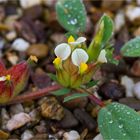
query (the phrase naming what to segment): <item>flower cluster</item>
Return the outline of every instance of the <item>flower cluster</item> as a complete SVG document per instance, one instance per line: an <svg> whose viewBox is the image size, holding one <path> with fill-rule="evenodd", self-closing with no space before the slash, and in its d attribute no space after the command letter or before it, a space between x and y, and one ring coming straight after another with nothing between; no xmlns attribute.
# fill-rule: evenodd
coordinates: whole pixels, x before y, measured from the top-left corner
<svg viewBox="0 0 140 140"><path fill-rule="evenodd" d="M82 84L89 81L91 79L96 66L101 63L106 63L107 61L106 57L106 53L105 49L103 49L101 50L97 60L98 61L89 63L88 61L89 57L84 44L86 40L86 38L84 37L79 37L76 41L73 36L70 36L68 39L68 43L64 43L57 45L54 51L56 56L57 56L53 62L56 68L57 72L57 78L60 83L64 86L73 88L78 87Z"/></svg>

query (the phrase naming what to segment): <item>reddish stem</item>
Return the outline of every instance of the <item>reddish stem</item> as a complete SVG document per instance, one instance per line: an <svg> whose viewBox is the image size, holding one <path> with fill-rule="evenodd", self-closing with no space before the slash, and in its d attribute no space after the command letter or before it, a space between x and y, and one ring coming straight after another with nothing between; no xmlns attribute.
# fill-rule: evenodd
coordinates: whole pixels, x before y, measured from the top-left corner
<svg viewBox="0 0 140 140"><path fill-rule="evenodd" d="M83 88L82 89L78 89L78 91L83 92L85 92L89 94L89 96L88 96L91 101L92 101L101 107L104 107L105 106L103 102L103 101L98 98L88 90Z"/></svg>
<svg viewBox="0 0 140 140"><path fill-rule="evenodd" d="M102 107L105 106L104 104L100 99L93 95L90 95L89 98L91 100L97 104L98 105Z"/></svg>
<svg viewBox="0 0 140 140"><path fill-rule="evenodd" d="M61 88L63 88L59 85L55 85L41 89L37 90L39 91L33 91L35 92L28 93L18 96L14 98L10 101L7 103L5 104L7 105L11 104L20 103L31 100L36 99L42 97L46 95L50 95L49 92L57 90Z"/></svg>
<svg viewBox="0 0 140 140"><path fill-rule="evenodd" d="M122 58L122 56L120 55L118 55L114 57L114 59L119 60L123 59Z"/></svg>

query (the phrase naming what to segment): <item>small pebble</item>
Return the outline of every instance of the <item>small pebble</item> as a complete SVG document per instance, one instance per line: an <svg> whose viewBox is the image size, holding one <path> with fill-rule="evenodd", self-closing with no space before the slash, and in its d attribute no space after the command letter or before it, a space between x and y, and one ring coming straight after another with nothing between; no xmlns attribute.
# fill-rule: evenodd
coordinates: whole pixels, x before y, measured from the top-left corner
<svg viewBox="0 0 140 140"><path fill-rule="evenodd" d="M94 140L103 140L103 138L101 134L99 134L94 138L92 139Z"/></svg>
<svg viewBox="0 0 140 140"><path fill-rule="evenodd" d="M140 76L140 59L139 59L137 60L136 60L132 66L130 72L131 70L131 73L135 76Z"/></svg>
<svg viewBox="0 0 140 140"><path fill-rule="evenodd" d="M122 4L123 4L124 0L118 0L114 1L112 0L108 2L106 0L102 0L102 7L108 10L114 11L120 9Z"/></svg>
<svg viewBox="0 0 140 140"><path fill-rule="evenodd" d="M12 116L19 113L24 112L24 108L23 108L22 104L13 104L15 105L11 105L10 108L10 115Z"/></svg>
<svg viewBox="0 0 140 140"><path fill-rule="evenodd" d="M30 57L30 55L35 55L36 57L41 58L47 57L49 49L47 45L45 44L34 44L32 45L28 48L27 53Z"/></svg>
<svg viewBox="0 0 140 140"><path fill-rule="evenodd" d="M126 93L126 97L133 97L133 91L134 83L133 79L127 76L122 76L121 79L121 86L122 84L125 88Z"/></svg>
<svg viewBox="0 0 140 140"><path fill-rule="evenodd" d="M124 87L121 85L115 82L109 81L111 82L107 82L100 86L98 92L100 96L104 99L108 99L117 100L123 97L124 97L125 91Z"/></svg>
<svg viewBox="0 0 140 140"><path fill-rule="evenodd" d="M61 121L60 124L62 128L70 128L74 127L78 125L78 121L77 120L74 116L68 109L64 109L64 113L65 113L64 117Z"/></svg>
<svg viewBox="0 0 140 140"><path fill-rule="evenodd" d="M1 38L0 39L0 49L3 49L5 44L5 40Z"/></svg>
<svg viewBox="0 0 140 140"><path fill-rule="evenodd" d="M29 47L29 43L23 39L21 38L17 38L12 44L12 48L17 51L26 51Z"/></svg>
<svg viewBox="0 0 140 140"><path fill-rule="evenodd" d="M126 17L132 22L134 22L136 20L140 20L140 13L139 15L140 11L140 7L128 6L126 10Z"/></svg>
<svg viewBox="0 0 140 140"><path fill-rule="evenodd" d="M120 29L124 26L125 22L125 15L124 17L123 11L119 11L116 16L114 20L115 24L115 28L116 32L120 31Z"/></svg>
<svg viewBox="0 0 140 140"><path fill-rule="evenodd" d="M55 97L48 97L41 105L41 113L43 117L55 120L61 120L64 116L64 111L63 107L59 104Z"/></svg>
<svg viewBox="0 0 140 140"><path fill-rule="evenodd" d="M7 53L6 56L7 56L7 60L13 65L16 65L19 60L19 57L14 53Z"/></svg>
<svg viewBox="0 0 140 140"><path fill-rule="evenodd" d="M32 122L34 122L38 123L39 122L41 118L40 114L40 110L38 109L33 109L32 112L31 110L29 114L32 120Z"/></svg>
<svg viewBox="0 0 140 140"><path fill-rule="evenodd" d="M9 136L9 133L5 132L1 130L0 131L0 140L7 140Z"/></svg>
<svg viewBox="0 0 140 140"><path fill-rule="evenodd" d="M78 132L74 130L69 131L71 132L65 132L63 135L63 140L80 140L80 136Z"/></svg>
<svg viewBox="0 0 140 140"><path fill-rule="evenodd" d="M28 114L24 113L20 113L18 114L17 114L13 116L12 117L9 121L8 121L6 126L9 131L11 131L21 127L27 123L31 121L31 118Z"/></svg>
<svg viewBox="0 0 140 140"><path fill-rule="evenodd" d="M4 108L2 108L1 111L1 128L4 130L6 130L6 125L8 121L10 118L10 117L6 109Z"/></svg>
<svg viewBox="0 0 140 140"><path fill-rule="evenodd" d="M82 122L80 123L87 128L89 129L87 130L93 131L97 126L97 124L94 118L93 118L86 112L81 109L78 109L78 108L74 110L74 113L75 117L80 121L78 122Z"/></svg>
<svg viewBox="0 0 140 140"><path fill-rule="evenodd" d="M25 130L21 136L21 140L29 140L34 137L34 136L33 132L29 130Z"/></svg>
<svg viewBox="0 0 140 140"><path fill-rule="evenodd" d="M9 41L11 41L15 39L17 35L15 31L11 31L6 34L6 39Z"/></svg>
<svg viewBox="0 0 140 140"><path fill-rule="evenodd" d="M19 1L21 6L21 7L25 9L31 7L35 5L41 4L42 1L40 0L21 0Z"/></svg>
<svg viewBox="0 0 140 140"><path fill-rule="evenodd" d="M134 94L138 100L139 98L140 100L140 82L137 82L134 86L133 88Z"/></svg>
<svg viewBox="0 0 140 140"><path fill-rule="evenodd" d="M120 103L124 104L138 111L140 110L140 100L137 99L133 97L128 97L126 98L122 98L119 100L119 104Z"/></svg>

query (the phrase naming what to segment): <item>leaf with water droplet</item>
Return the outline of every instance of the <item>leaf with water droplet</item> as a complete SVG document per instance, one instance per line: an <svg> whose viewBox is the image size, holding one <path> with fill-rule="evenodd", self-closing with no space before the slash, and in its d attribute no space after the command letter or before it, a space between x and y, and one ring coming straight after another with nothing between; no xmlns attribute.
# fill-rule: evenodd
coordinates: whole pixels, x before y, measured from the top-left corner
<svg viewBox="0 0 140 140"><path fill-rule="evenodd" d="M140 55L140 37L135 37L137 38L132 39L125 44L124 45L121 49L121 53L123 56L132 57L139 57Z"/></svg>
<svg viewBox="0 0 140 140"><path fill-rule="evenodd" d="M56 10L57 18L60 24L67 30L73 32L81 32L85 31L86 23L86 11L84 5L81 0L58 0L58 2L56 4Z"/></svg>
<svg viewBox="0 0 140 140"><path fill-rule="evenodd" d="M98 119L99 129L104 139L105 140L112 140L110 139L117 140L139 140L140 138L140 116L137 112L130 108L124 105L117 103L112 103L108 105L100 110L98 115ZM116 111L118 110L122 110L120 112ZM103 127L100 127L101 126Z"/></svg>

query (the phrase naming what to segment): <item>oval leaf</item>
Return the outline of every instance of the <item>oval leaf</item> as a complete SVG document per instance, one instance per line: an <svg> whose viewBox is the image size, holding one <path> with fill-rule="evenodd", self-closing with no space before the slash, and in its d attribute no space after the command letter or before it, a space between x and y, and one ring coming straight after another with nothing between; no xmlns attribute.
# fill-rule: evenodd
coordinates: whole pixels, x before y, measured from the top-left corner
<svg viewBox="0 0 140 140"><path fill-rule="evenodd" d="M60 89L52 92L53 95L58 96L64 95L70 93L70 89L66 88L62 88L64 89Z"/></svg>
<svg viewBox="0 0 140 140"><path fill-rule="evenodd" d="M88 96L88 94L86 93L74 93L73 95L66 97L65 97L63 102L66 102L74 99Z"/></svg>
<svg viewBox="0 0 140 140"><path fill-rule="evenodd" d="M132 39L125 44L121 49L121 53L123 56L132 57L139 57L140 55L140 37L135 37L137 38Z"/></svg>
<svg viewBox="0 0 140 140"><path fill-rule="evenodd" d="M67 30L73 32L80 32L85 30L86 24L86 13L84 5L81 0L58 0L58 2L56 4L56 12L59 23Z"/></svg>
<svg viewBox="0 0 140 140"><path fill-rule="evenodd" d="M132 109L124 105L117 103L112 103L103 108L99 111L98 118L99 129L104 139L105 140L136 140L140 139L140 115Z"/></svg>
<svg viewBox="0 0 140 140"><path fill-rule="evenodd" d="M103 21L104 26L103 31L102 44L103 46L109 41L112 36L113 30L113 22L111 18L109 16L105 15L101 18L100 23L100 25Z"/></svg>

